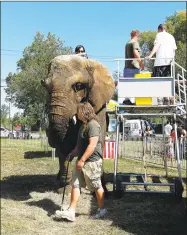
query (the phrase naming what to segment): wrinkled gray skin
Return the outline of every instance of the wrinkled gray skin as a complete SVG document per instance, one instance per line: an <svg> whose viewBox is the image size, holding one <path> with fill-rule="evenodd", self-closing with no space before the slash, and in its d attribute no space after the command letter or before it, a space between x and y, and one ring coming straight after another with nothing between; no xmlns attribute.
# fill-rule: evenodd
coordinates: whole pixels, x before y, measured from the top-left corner
<svg viewBox="0 0 187 235"><path fill-rule="evenodd" d="M99 122L102 128L103 143L104 143L104 139L106 127L106 108L103 107L113 95L115 86L111 76L106 68L98 62L74 55L57 56L49 63L48 76L45 80L41 81L42 85L46 88L49 94L49 127L46 132L48 137L49 145L54 148L56 148L59 159L59 171L58 176L59 184L59 188L65 186L65 177L67 170L67 164L65 164L67 155L75 148L76 144L78 131L80 126L80 121L77 121L76 124L72 121L77 112L77 107L79 103L85 100L91 103L99 119ZM71 166L70 164L67 180L67 184L69 184L71 180Z"/></svg>

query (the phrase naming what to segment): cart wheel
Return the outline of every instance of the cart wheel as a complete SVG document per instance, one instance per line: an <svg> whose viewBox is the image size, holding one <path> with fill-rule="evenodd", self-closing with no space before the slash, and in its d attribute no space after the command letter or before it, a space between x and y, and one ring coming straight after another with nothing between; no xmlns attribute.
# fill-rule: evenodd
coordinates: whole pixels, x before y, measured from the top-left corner
<svg viewBox="0 0 187 235"><path fill-rule="evenodd" d="M181 179L180 178L176 178L174 184L175 182L175 196L178 197L176 198L181 200L182 199L182 195L184 190Z"/></svg>

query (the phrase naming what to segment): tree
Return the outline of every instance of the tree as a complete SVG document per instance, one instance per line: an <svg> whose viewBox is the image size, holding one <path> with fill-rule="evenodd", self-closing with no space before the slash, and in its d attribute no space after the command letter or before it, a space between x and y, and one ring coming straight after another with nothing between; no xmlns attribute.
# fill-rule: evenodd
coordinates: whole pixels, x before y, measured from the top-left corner
<svg viewBox="0 0 187 235"><path fill-rule="evenodd" d="M41 32L37 32L31 45L25 48L23 52L23 56L17 63L17 67L20 71L16 74L9 73L6 79L7 87L6 91L7 95L7 99L11 97L11 101L13 102L15 106L24 110L24 116L29 118L30 121L32 119L35 124L39 121L41 122L41 119L43 115L46 99L47 93L41 85L41 80L47 76L48 70L48 64L55 56L72 53L72 47L64 47L63 42L53 34L49 33L46 38Z"/></svg>
<svg viewBox="0 0 187 235"><path fill-rule="evenodd" d="M140 40L140 46L142 49L142 53L141 57L145 57L150 54L151 51L154 45L154 41L156 34L156 32L154 31L145 31L141 33ZM145 60L144 63L145 67L150 71L152 71L153 66L154 62L153 60Z"/></svg>
<svg viewBox="0 0 187 235"><path fill-rule="evenodd" d="M118 90L117 86L118 80L118 71L114 71L114 73L112 75L114 82L116 86L113 97L112 98L112 99L117 101L118 99ZM119 76L121 76L120 74Z"/></svg>
<svg viewBox="0 0 187 235"><path fill-rule="evenodd" d="M4 105L1 105L0 113L1 123L3 126L7 127L9 122L8 118L9 112L9 107L7 105L3 104Z"/></svg>
<svg viewBox="0 0 187 235"><path fill-rule="evenodd" d="M186 48L187 44L186 42L187 38L186 35L187 29L186 14L186 10L182 11L177 12L173 15L166 18L166 22L168 30L175 38L177 45L176 55L175 59L178 64L179 64L187 70L186 53L187 53Z"/></svg>

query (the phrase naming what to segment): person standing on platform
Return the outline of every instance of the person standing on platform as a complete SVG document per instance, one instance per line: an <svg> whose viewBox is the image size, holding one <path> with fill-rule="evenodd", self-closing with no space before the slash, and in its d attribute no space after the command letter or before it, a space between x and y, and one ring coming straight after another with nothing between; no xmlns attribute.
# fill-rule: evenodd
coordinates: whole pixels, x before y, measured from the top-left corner
<svg viewBox="0 0 187 235"><path fill-rule="evenodd" d="M144 66L142 60L140 59L141 51L138 40L139 38L140 32L137 30L132 30L131 34L131 38L127 43L125 47L125 58L128 59L134 58L134 60L126 60L125 62L125 66L123 74L124 77L134 77L135 74L140 73L140 69L143 70L144 68Z"/></svg>
<svg viewBox="0 0 187 235"><path fill-rule="evenodd" d="M158 27L158 32L155 39L154 44L154 46L149 56L145 57L148 59L152 58L152 57L156 52L156 59L154 63L154 65L152 77L166 77L171 76L171 65L175 55L175 51L177 48L175 40L173 36L167 32L167 26L164 24L160 24Z"/></svg>

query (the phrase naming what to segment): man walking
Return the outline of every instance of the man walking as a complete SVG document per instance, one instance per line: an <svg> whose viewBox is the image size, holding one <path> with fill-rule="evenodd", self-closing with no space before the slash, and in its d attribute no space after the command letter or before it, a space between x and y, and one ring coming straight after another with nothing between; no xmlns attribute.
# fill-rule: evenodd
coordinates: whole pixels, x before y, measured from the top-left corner
<svg viewBox="0 0 187 235"><path fill-rule="evenodd" d="M156 59L154 65L152 77L166 77L171 76L171 64L173 59L175 55L175 51L177 48L175 40L173 36L167 32L167 28L166 25L162 24L161 23L158 27L158 32L155 39L154 44L154 46L149 56L145 58L150 59L156 52Z"/></svg>
<svg viewBox="0 0 187 235"><path fill-rule="evenodd" d="M75 212L79 197L80 197L80 188L86 186L93 194L94 190L97 198L98 206L97 213L91 218L96 219L104 218L107 212L107 211L104 207L104 190L102 186L101 180L102 170L102 160L103 162L102 153L102 149L101 145L102 140L101 135L101 128L98 122L97 117L92 106L87 102L79 104L77 112L78 119L82 121L82 125L79 130L77 143L76 147L71 154L71 157L77 156L77 160L73 169L72 176L72 184L71 199L69 207L67 210L62 211L56 210L56 217L67 219L69 221L75 221Z"/></svg>

